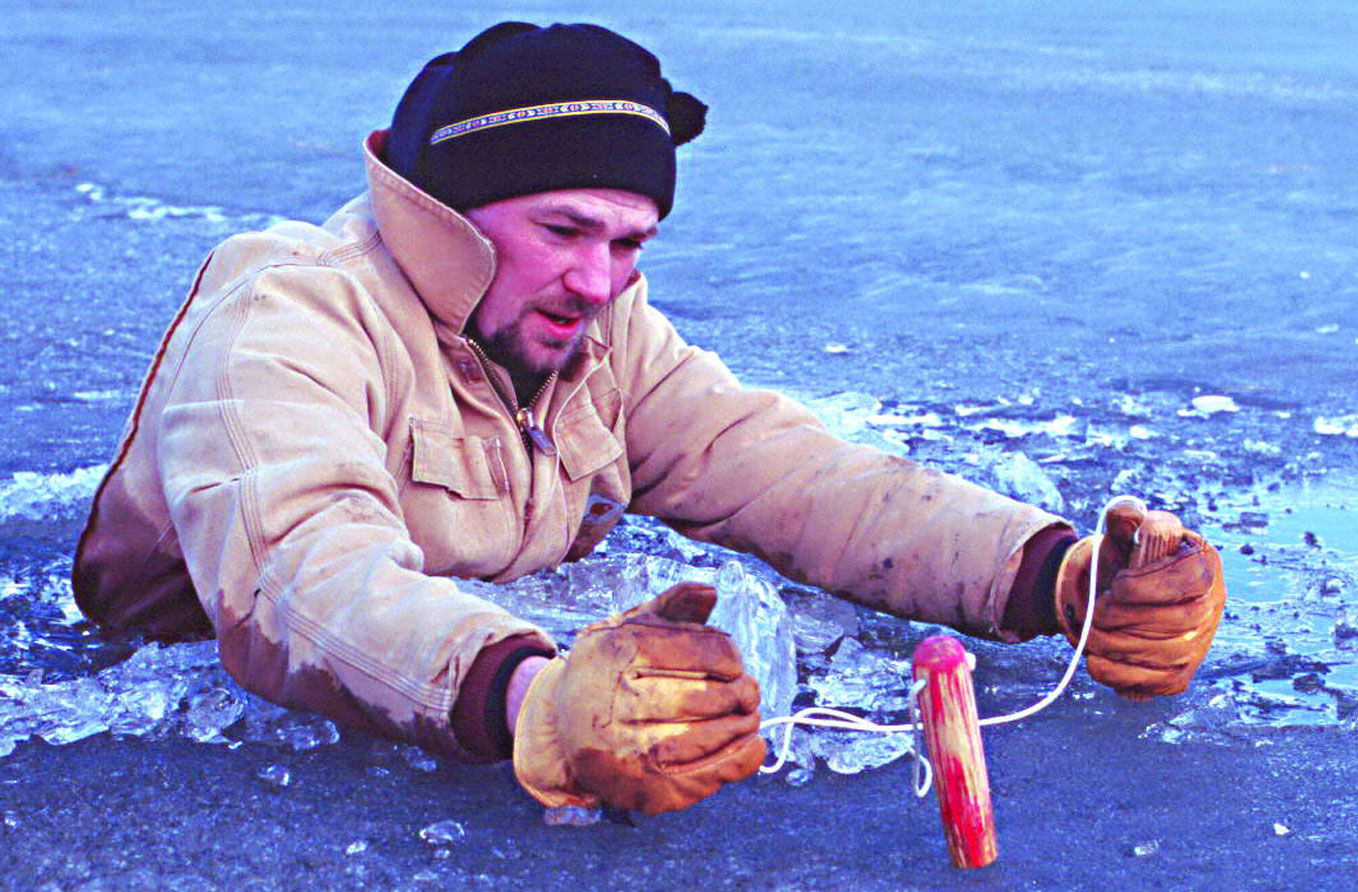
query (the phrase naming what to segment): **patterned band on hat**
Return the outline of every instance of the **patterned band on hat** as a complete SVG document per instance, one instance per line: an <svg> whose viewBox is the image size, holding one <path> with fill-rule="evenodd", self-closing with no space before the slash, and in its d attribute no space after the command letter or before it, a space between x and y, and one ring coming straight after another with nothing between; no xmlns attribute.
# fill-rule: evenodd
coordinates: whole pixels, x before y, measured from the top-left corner
<svg viewBox="0 0 1358 892"><path fill-rule="evenodd" d="M507 110L464 120L441 128L433 133L428 141L430 146L477 131L513 124L537 120L595 114L626 114L647 118L669 134L670 130L668 123L656 110L646 105L628 100L578 100L569 102L554 103Z"/></svg>

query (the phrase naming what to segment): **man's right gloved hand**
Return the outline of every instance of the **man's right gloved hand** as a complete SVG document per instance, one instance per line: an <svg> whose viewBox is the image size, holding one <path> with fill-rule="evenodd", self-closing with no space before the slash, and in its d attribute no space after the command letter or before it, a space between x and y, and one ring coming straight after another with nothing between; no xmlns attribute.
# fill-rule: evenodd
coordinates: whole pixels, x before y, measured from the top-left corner
<svg viewBox="0 0 1358 892"><path fill-rule="evenodd" d="M1211 644L1224 609L1226 593L1219 553L1197 533L1184 529L1176 516L1164 511L1146 511L1139 501L1125 496L1111 505L1106 535L1101 540L1088 536L1072 545L1059 567L1055 590L1057 620L1072 645L1078 642L1087 610L1091 568L1098 568L1098 590L1093 621L1086 649L1087 669L1092 677L1128 699L1141 700L1184 692Z"/></svg>
<svg viewBox="0 0 1358 892"><path fill-rule="evenodd" d="M517 717L513 759L519 784L546 806L596 807L600 802L652 814L684 808L716 792L723 784L748 778L762 764L767 746L758 734L760 693L756 681L745 673L740 654L727 634L704 624L717 598L713 587L683 582L648 603L583 629L569 654L552 659L533 679Z"/></svg>

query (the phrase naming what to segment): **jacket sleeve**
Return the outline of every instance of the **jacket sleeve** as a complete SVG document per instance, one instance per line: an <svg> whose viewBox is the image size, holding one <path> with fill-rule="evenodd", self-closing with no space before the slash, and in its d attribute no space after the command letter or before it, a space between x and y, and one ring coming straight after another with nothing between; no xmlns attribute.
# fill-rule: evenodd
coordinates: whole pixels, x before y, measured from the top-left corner
<svg viewBox="0 0 1358 892"><path fill-rule="evenodd" d="M972 635L1017 640L1003 625L1007 596L1020 566L1024 542L1042 529L1066 524L1059 518L921 464L833 437L808 410L778 393L743 389L715 354L686 344L667 320L646 302L643 283L634 302L618 319L614 338L617 372L627 399L627 443L634 488L632 510L659 517L687 536L758 555L789 578L814 584L868 606L911 619L947 624Z"/></svg>
<svg viewBox="0 0 1358 892"><path fill-rule="evenodd" d="M389 326L358 288L336 269L280 269L259 274L227 291L197 325L163 412L157 455L170 513L195 589L217 633L222 662L243 686L281 704L318 711L338 720L459 758L470 757L449 726L460 683L483 648L516 635L551 650L547 635L490 603L460 591L451 580L423 574L423 556L406 531L391 466L382 431L401 420L393 416L401 354Z"/></svg>

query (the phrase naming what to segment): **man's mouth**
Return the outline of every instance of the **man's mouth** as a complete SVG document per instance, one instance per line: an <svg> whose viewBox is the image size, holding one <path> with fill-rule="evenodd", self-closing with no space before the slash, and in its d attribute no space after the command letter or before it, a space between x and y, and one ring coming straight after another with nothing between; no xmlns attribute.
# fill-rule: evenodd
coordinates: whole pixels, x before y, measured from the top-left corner
<svg viewBox="0 0 1358 892"><path fill-rule="evenodd" d="M538 308L538 315L543 319L547 329L555 337L565 339L573 337L578 330L584 317L550 312Z"/></svg>

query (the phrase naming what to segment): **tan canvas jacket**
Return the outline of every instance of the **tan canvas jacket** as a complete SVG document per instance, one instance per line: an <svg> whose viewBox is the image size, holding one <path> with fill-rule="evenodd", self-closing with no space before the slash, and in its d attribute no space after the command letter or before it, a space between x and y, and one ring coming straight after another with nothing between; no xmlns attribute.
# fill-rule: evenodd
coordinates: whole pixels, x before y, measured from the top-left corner
<svg viewBox="0 0 1358 892"><path fill-rule="evenodd" d="M515 634L552 646L544 632L459 589L455 577L505 581L588 553L625 509L658 516L689 536L758 554L783 573L891 612L996 637L1024 540L1059 519L936 471L831 437L807 411L779 394L743 389L714 354L687 344L647 301L645 279L636 282L590 327L584 348L538 405L557 454L528 449L462 330L495 273L494 249L466 219L414 188L381 164L382 132L366 143L369 191L319 227L294 221L228 239L208 258L160 347L82 537L73 578L80 606L97 621L165 637L216 634L225 666L244 686L270 699L455 756L465 755L448 724L460 682L481 649Z"/></svg>

